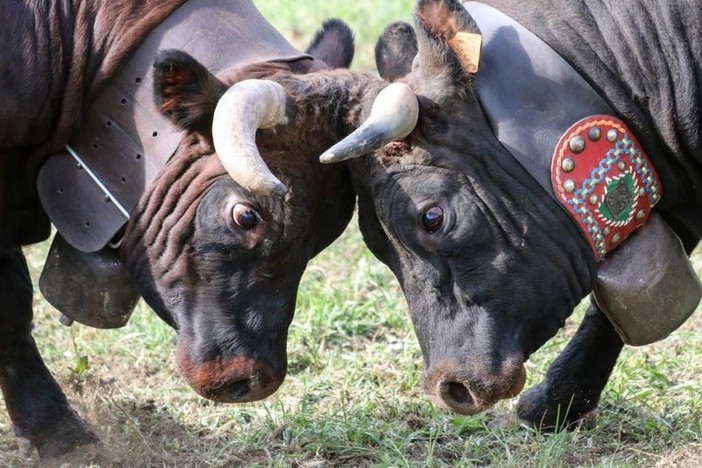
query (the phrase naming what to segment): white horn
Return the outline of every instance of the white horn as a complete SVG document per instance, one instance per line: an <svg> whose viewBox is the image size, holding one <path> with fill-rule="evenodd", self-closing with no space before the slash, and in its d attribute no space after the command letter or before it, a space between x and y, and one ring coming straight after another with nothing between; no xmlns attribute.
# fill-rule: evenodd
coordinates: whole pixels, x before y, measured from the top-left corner
<svg viewBox="0 0 702 468"><path fill-rule="evenodd" d="M323 163L337 162L361 156L367 154L380 148L392 141L401 139L409 135L417 125L419 111L417 98L409 86L402 83L392 83L382 90L375 99L368 119L355 131L321 155L319 160Z"/></svg>
<svg viewBox="0 0 702 468"><path fill-rule="evenodd" d="M286 99L286 92L280 84L264 80L244 80L233 85L219 100L214 113L212 128L214 147L223 165L234 181L253 193L264 195L275 193L284 194L288 189L271 172L261 157L256 145L255 136L258 129L271 128L286 121L285 107Z"/></svg>

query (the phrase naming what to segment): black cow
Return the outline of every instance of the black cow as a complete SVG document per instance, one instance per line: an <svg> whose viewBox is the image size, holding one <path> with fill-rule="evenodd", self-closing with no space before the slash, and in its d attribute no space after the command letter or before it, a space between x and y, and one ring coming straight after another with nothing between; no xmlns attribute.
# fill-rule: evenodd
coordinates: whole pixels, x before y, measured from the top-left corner
<svg viewBox="0 0 702 468"><path fill-rule="evenodd" d="M115 307L110 298L124 294L111 283L124 263L139 292L157 313L180 332L175 359L183 376L201 395L220 402L242 402L265 398L279 387L286 374L286 334L293 314L297 287L307 262L340 234L350 220L355 200L345 167L322 167L317 155L344 135L326 126L310 92L299 89L297 104L310 112L285 117L296 102L282 94L280 85L259 78L309 75L321 81L335 74L331 68L348 66L353 54L353 37L343 22L329 21L305 54L298 52L263 19L250 1L207 0L133 1L110 2L85 0L72 2L1 2L0 7L0 181L0 387L17 436L29 440L41 457L55 456L98 439L72 408L42 361L32 336L32 287L21 246L47 239L51 228L37 192L65 239L52 259L60 277L47 284L57 300L80 306L83 297L91 296L86 312L89 322L92 306L128 314L137 299L127 291ZM128 214L128 225L111 234L111 212ZM180 45L217 72L217 77L190 54L177 50L161 50ZM91 297L93 284L108 288ZM78 278L64 278L69 268ZM93 199L85 194L104 189ZM110 279L93 278L103 271ZM119 256L108 253L119 245ZM66 219L88 220L77 224ZM98 107L108 101L109 110Z"/></svg>
<svg viewBox="0 0 702 468"><path fill-rule="evenodd" d="M423 388L453 410L469 415L520 392L525 382L524 361L557 332L582 298L594 290L595 298L574 338L548 371L545 381L521 396L517 414L530 424L546 428L577 422L593 412L624 343L641 344L663 338L690 315L699 301L699 283L686 259L702 235L702 17L702 2L561 0L524 2L489 0L486 5L445 0L419 0L416 12L417 57L413 64L403 48L412 48L415 34L409 26L393 25L378 46L379 71L388 78L402 77L379 94L368 121L359 130L321 157L328 162L359 156L378 149L374 156L356 159L351 171L359 202L359 224L369 248L397 275L407 299L425 361Z"/></svg>

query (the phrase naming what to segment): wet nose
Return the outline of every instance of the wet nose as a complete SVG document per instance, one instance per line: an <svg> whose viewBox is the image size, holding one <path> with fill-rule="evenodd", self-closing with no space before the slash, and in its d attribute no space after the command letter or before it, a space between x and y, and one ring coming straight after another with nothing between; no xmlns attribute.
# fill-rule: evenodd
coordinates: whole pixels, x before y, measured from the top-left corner
<svg viewBox="0 0 702 468"><path fill-rule="evenodd" d="M520 393L526 381L526 371L522 362L507 362L498 372L486 371L479 369L466 367L457 362L442 362L426 371L423 380L423 387L425 392L436 400L442 406L461 414L471 415L487 409L501 399L511 398Z"/></svg>
<svg viewBox="0 0 702 468"><path fill-rule="evenodd" d="M242 356L229 357L225 356L219 356L213 359L200 362L193 360L185 348L179 344L176 351L176 363L181 374L193 389L202 396L213 401L228 403L237 403L261 400L271 395L280 387L285 377L285 369L277 372L268 364L252 357Z"/></svg>

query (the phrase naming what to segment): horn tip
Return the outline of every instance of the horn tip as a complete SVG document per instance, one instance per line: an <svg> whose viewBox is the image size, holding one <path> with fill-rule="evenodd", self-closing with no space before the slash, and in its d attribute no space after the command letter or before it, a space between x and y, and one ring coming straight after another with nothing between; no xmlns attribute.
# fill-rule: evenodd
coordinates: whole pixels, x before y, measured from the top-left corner
<svg viewBox="0 0 702 468"><path fill-rule="evenodd" d="M279 181L273 185L272 190L273 193L281 195L285 195L288 191L288 187Z"/></svg>
<svg viewBox="0 0 702 468"><path fill-rule="evenodd" d="M333 163L337 159L337 155L331 152L325 152L319 157L319 161L324 164Z"/></svg>

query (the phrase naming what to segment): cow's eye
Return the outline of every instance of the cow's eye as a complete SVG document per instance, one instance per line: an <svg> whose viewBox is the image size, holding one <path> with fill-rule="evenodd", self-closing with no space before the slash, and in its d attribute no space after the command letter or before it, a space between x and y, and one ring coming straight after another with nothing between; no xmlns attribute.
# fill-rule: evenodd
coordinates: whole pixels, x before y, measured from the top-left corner
<svg viewBox="0 0 702 468"><path fill-rule="evenodd" d="M232 210L232 216L235 223L243 229L251 229L258 225L261 221L259 214L249 206L244 204L236 204Z"/></svg>
<svg viewBox="0 0 702 468"><path fill-rule="evenodd" d="M421 221L423 226L427 232L432 233L436 232L442 225L444 220L444 214L443 209L437 206L434 206L425 211L421 217Z"/></svg>

